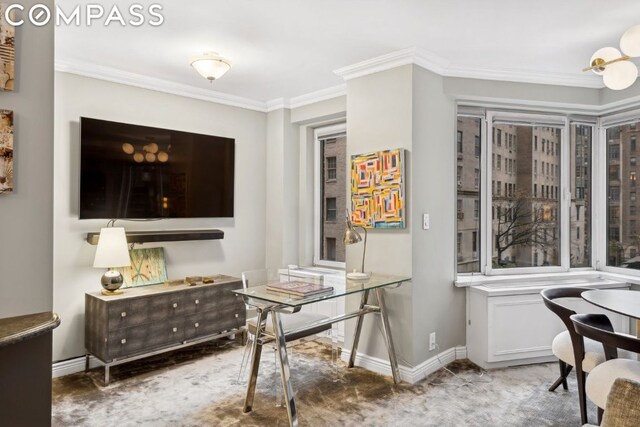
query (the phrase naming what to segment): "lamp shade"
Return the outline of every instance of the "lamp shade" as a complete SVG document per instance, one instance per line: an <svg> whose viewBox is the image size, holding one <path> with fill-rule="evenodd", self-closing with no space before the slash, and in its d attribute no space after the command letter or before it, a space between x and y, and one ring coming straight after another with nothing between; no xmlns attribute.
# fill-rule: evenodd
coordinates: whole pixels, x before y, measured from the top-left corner
<svg viewBox="0 0 640 427"><path fill-rule="evenodd" d="M228 60L220 56L215 52L208 52L191 60L191 66L200 74L205 78L211 81L218 79L228 71L231 67L231 62Z"/></svg>
<svg viewBox="0 0 640 427"><path fill-rule="evenodd" d="M352 223L349 216L347 213L345 234L343 242L347 245L354 244L362 241L362 237L360 235L353 227Z"/></svg>
<svg viewBox="0 0 640 427"><path fill-rule="evenodd" d="M626 89L634 83L638 75L638 69L636 65L629 61L622 61L607 65L606 69L603 74L603 81L606 87L615 90L619 90Z"/></svg>
<svg viewBox="0 0 640 427"><path fill-rule="evenodd" d="M627 30L622 36L620 42L620 47L623 53L628 56L632 57L636 57L640 56L640 25L636 25Z"/></svg>
<svg viewBox="0 0 640 427"><path fill-rule="evenodd" d="M590 60L590 65L593 66L599 65L601 63L608 62L621 57L622 56L619 50L615 48L611 47L605 47L596 51L592 56ZM592 71L596 74L601 75L605 72L605 67L599 67L597 68L593 68Z"/></svg>
<svg viewBox="0 0 640 427"><path fill-rule="evenodd" d="M104 268L123 267L131 265L127 243L125 229L121 227L101 228L93 267L100 268Z"/></svg>

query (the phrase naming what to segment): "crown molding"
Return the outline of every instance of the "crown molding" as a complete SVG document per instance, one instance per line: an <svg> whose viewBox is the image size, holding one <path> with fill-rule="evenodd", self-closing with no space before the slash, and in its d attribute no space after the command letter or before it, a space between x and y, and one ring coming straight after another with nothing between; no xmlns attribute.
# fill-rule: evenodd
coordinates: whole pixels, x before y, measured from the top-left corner
<svg viewBox="0 0 640 427"><path fill-rule="evenodd" d="M269 112L280 109L286 109L291 108L289 99L284 98L277 98L266 102L266 112Z"/></svg>
<svg viewBox="0 0 640 427"><path fill-rule="evenodd" d="M55 71L68 73L141 88L207 101L230 106L262 112L267 112L267 104L264 102L196 87L120 70L114 68L81 61L69 61L55 60Z"/></svg>
<svg viewBox="0 0 640 427"><path fill-rule="evenodd" d="M335 70L334 73L344 78L345 81L409 64L414 64L445 77L454 77L526 83L584 87L597 89L604 87L601 79L596 76L585 74L563 73L540 71L527 71L510 69L473 68L453 64L438 55L419 48L412 47L373 58Z"/></svg>
<svg viewBox="0 0 640 427"><path fill-rule="evenodd" d="M416 64L431 71L442 74L449 62L435 54L412 47L362 61L355 64L340 68L334 71L335 74L343 78L347 81L352 79L410 64Z"/></svg>
<svg viewBox="0 0 640 427"><path fill-rule="evenodd" d="M346 84L342 84L331 87L295 97L290 99L290 108L296 108L311 104L343 96L346 96Z"/></svg>
<svg viewBox="0 0 640 427"><path fill-rule="evenodd" d="M604 87L602 79L592 74L584 74L564 73L540 71L526 71L510 69L500 69L474 68L459 66L451 66L446 69L442 75L448 77L455 77L513 82L567 86L572 86L598 89Z"/></svg>

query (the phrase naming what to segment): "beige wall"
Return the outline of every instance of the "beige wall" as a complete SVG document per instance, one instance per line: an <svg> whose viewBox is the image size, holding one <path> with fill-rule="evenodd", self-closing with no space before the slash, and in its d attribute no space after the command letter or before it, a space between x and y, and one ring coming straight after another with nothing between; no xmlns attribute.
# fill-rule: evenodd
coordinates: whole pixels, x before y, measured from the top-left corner
<svg viewBox="0 0 640 427"><path fill-rule="evenodd" d="M194 228L219 228L225 232L224 240L206 241L168 242L155 245L165 247L169 278L181 278L185 276L224 273L237 276L244 270L263 267L265 263L266 159L266 114L103 81L64 73L55 73L55 164L53 217L54 227L54 294L53 298L54 310L61 315L62 323L54 335L54 361L83 355L84 351L84 292L101 290L99 282L102 271L91 267L96 248L83 241L85 234L106 225L106 220L78 220L79 146L79 118L83 116L235 138L235 218L201 219L176 219L147 222L117 221L128 230L185 229Z"/></svg>
<svg viewBox="0 0 640 427"><path fill-rule="evenodd" d="M0 108L14 110L14 192L0 195L0 318L46 311L50 311L52 307L53 241L52 219L53 187L53 107L54 100L53 63L54 29L53 25L37 28L30 25L25 25L16 29L15 62L15 91L1 93L2 102ZM27 10L31 4L42 3L52 9L54 1L27 1L22 3Z"/></svg>

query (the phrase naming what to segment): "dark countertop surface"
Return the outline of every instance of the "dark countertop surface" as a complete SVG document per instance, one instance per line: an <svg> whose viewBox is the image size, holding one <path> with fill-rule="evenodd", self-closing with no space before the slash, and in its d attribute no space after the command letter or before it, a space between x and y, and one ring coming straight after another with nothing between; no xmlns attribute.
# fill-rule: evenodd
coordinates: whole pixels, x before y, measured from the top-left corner
<svg viewBox="0 0 640 427"><path fill-rule="evenodd" d="M60 318L56 313L50 312L38 313L0 319L0 348L4 346L35 337L48 332L56 328L60 323Z"/></svg>

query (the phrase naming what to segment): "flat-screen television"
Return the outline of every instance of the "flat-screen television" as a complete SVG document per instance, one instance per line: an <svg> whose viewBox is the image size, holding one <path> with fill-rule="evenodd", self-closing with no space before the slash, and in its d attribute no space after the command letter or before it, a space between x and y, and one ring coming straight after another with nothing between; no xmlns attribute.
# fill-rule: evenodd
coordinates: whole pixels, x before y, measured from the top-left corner
<svg viewBox="0 0 640 427"><path fill-rule="evenodd" d="M137 219L234 217L234 139L82 117L80 121L81 134L80 173L80 219Z"/></svg>

